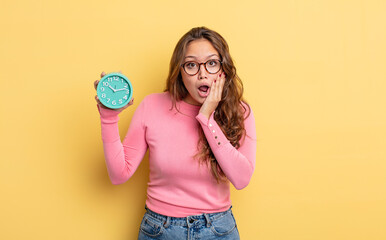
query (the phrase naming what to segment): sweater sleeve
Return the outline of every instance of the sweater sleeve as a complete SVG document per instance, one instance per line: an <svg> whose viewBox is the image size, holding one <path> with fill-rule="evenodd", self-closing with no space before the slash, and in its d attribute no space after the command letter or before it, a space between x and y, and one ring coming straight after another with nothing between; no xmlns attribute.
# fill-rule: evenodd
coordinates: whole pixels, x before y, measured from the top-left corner
<svg viewBox="0 0 386 240"><path fill-rule="evenodd" d="M257 141L256 136L255 121L252 109L250 109L250 114L244 121L244 125L246 132L246 136L240 140L240 147L237 149L230 143L213 117L213 112L209 119L200 112L196 117L202 127L204 133L211 149L222 170L233 185L239 190L246 187L249 183L255 167L256 153L256 145Z"/></svg>
<svg viewBox="0 0 386 240"><path fill-rule="evenodd" d="M105 158L107 168L110 179L113 184L121 184L127 181L134 173L145 155L147 148L147 144L145 139L144 114L145 109L143 100L136 110L130 124L129 129L123 141L120 140L118 124L119 118L118 116L119 112L113 110L97 107L100 113L101 123L101 132Z"/></svg>

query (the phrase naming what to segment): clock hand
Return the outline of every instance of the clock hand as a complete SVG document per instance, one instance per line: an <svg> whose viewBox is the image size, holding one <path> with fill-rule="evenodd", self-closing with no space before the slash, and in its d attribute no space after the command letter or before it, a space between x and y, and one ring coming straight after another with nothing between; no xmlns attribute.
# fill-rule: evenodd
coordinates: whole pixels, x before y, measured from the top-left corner
<svg viewBox="0 0 386 240"><path fill-rule="evenodd" d="M113 90L114 92L118 91L116 90L115 89L110 86L112 85L109 85L109 88Z"/></svg>
<svg viewBox="0 0 386 240"><path fill-rule="evenodd" d="M116 89L116 91L129 90L127 88L123 88L121 89Z"/></svg>

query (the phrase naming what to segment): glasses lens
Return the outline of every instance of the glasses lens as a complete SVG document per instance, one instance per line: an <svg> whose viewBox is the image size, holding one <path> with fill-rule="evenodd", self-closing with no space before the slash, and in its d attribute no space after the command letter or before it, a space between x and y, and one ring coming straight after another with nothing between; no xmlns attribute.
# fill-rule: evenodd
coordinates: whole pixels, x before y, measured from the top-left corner
<svg viewBox="0 0 386 240"><path fill-rule="evenodd" d="M199 67L198 63L194 62L186 62L184 65L184 70L185 70L187 74L192 75L194 75L198 72L199 68Z"/></svg>
<svg viewBox="0 0 386 240"><path fill-rule="evenodd" d="M213 59L215 60L210 60L205 63L206 70L210 73L215 74L213 73L217 73L220 70L221 66L221 64L219 60Z"/></svg>

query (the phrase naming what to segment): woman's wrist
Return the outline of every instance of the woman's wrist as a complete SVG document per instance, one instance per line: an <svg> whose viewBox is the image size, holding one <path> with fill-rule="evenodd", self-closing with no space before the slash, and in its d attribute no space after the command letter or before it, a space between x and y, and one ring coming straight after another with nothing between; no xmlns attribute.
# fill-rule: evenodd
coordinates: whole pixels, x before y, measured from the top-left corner
<svg viewBox="0 0 386 240"><path fill-rule="evenodd" d="M97 104L97 107L100 114L101 121L104 123L113 123L118 122L119 118L118 116L121 111L119 111L111 109L105 108Z"/></svg>
<svg viewBox="0 0 386 240"><path fill-rule="evenodd" d="M208 120L210 117L211 113L210 113L206 111L201 111L200 109L199 113L200 113L206 117Z"/></svg>

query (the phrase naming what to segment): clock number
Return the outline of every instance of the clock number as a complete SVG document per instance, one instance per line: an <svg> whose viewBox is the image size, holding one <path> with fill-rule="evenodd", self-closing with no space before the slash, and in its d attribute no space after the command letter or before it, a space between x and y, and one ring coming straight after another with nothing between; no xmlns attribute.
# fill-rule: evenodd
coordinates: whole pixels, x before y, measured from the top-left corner
<svg viewBox="0 0 386 240"><path fill-rule="evenodd" d="M103 86L108 86L109 85L108 82L103 82Z"/></svg>
<svg viewBox="0 0 386 240"><path fill-rule="evenodd" d="M116 100L112 101L112 105L116 105L116 101L114 101Z"/></svg>
<svg viewBox="0 0 386 240"><path fill-rule="evenodd" d="M127 89L126 94L129 94L131 92L128 90Z"/></svg>
<svg viewBox="0 0 386 240"><path fill-rule="evenodd" d="M102 92L103 91L106 89L103 87L100 88Z"/></svg>
<svg viewBox="0 0 386 240"><path fill-rule="evenodd" d="M122 104L123 103L121 98L120 100L119 98L119 104Z"/></svg>
<svg viewBox="0 0 386 240"><path fill-rule="evenodd" d="M111 101L110 100L110 98L107 98L107 102Z"/></svg>
<svg viewBox="0 0 386 240"><path fill-rule="evenodd" d="M111 76L110 78L109 76L108 81L111 82L112 80Z"/></svg>
<svg viewBox="0 0 386 240"><path fill-rule="evenodd" d="M129 85L125 83L124 86L124 88L127 88L128 86Z"/></svg>
<svg viewBox="0 0 386 240"><path fill-rule="evenodd" d="M107 97L105 96L107 95L103 93L101 96L103 98Z"/></svg>
<svg viewBox="0 0 386 240"><path fill-rule="evenodd" d="M127 100L127 96L126 95L122 98L126 100Z"/></svg>

